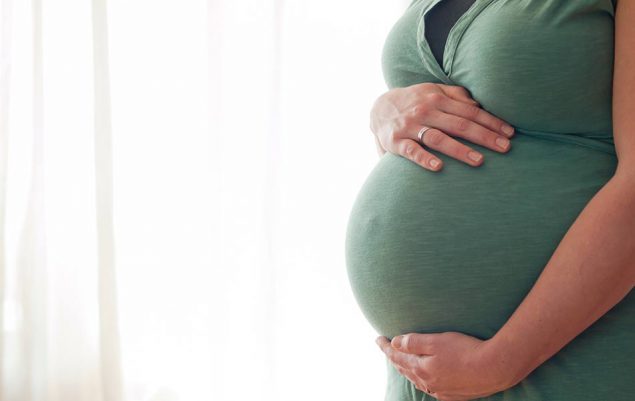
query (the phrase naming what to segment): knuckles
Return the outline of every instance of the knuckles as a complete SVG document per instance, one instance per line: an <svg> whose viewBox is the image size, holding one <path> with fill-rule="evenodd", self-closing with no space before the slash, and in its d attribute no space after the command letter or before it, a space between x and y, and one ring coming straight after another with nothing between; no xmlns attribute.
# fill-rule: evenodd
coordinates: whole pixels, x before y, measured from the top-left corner
<svg viewBox="0 0 635 401"><path fill-rule="evenodd" d="M479 116L482 111L480 108L472 105L467 105L467 109L466 113L469 119L476 120Z"/></svg>
<svg viewBox="0 0 635 401"><path fill-rule="evenodd" d="M434 129L432 129L428 131L424 137L425 143L429 146L437 146L441 144L446 137L441 131ZM408 346L408 342L404 337L404 342L405 346L404 348Z"/></svg>
<svg viewBox="0 0 635 401"><path fill-rule="evenodd" d="M424 119L428 117L434 110L439 108L442 105L446 98L444 94L436 93L426 93L418 97L417 102L411 109L412 116L420 119Z"/></svg>
<svg viewBox="0 0 635 401"><path fill-rule="evenodd" d="M408 158L413 158L413 154L415 149L413 144L408 142L408 143L405 144L404 153Z"/></svg>
<svg viewBox="0 0 635 401"><path fill-rule="evenodd" d="M459 118L456 124L456 128L457 132L466 132L470 125L470 121L464 118Z"/></svg>
<svg viewBox="0 0 635 401"><path fill-rule="evenodd" d="M412 107L411 113L413 118L420 119L424 119L428 117L432 111L432 109L428 104L424 103L420 103Z"/></svg>
<svg viewBox="0 0 635 401"><path fill-rule="evenodd" d="M466 97L470 97L470 95L466 88L462 86L458 85L453 85L455 86L452 86L454 90L460 94L464 95Z"/></svg>
<svg viewBox="0 0 635 401"><path fill-rule="evenodd" d="M433 92L435 93L429 93L425 95L425 102L433 106L437 106L437 107L445 100L445 96L444 95L437 92Z"/></svg>

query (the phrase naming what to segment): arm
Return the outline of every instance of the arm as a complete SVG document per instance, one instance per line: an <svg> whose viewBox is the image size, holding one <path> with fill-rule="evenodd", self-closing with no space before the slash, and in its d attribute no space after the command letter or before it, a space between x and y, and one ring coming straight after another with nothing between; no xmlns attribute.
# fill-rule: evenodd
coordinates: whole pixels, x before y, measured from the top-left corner
<svg viewBox="0 0 635 401"><path fill-rule="evenodd" d="M416 388L445 401L456 401L484 397L512 387L557 352L624 298L632 290L635 281L635 1L621 1L618 6L615 22L615 55L613 89L613 128L618 160L618 165L614 175L588 203L565 235L536 282L521 304L503 326L491 339L483 340L458 332L430 333L410 333L395 337L390 341L381 335L376 341L399 372L415 384Z"/></svg>
<svg viewBox="0 0 635 401"><path fill-rule="evenodd" d="M588 203L564 237L535 284L522 303L495 336L488 341L487 349L492 360L500 366L514 366L514 376L512 385L520 381L603 315L627 295L635 284L635 1L621 1L615 19L615 55L613 93L614 136L618 158L618 166L614 175Z"/></svg>

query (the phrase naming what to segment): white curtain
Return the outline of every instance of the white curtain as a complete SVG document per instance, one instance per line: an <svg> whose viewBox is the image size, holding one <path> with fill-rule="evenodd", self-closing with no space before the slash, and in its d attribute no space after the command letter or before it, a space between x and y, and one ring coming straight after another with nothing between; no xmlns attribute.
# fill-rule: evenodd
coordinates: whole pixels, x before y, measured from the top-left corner
<svg viewBox="0 0 635 401"><path fill-rule="evenodd" d="M344 261L344 237L348 213L359 188L377 160L367 115L374 99L385 90L379 56L385 35L408 2L309 0L0 0L0 401L229 401L251 399L270 401L382 400L385 383L385 359L374 343L376 334L364 319L350 291Z"/></svg>

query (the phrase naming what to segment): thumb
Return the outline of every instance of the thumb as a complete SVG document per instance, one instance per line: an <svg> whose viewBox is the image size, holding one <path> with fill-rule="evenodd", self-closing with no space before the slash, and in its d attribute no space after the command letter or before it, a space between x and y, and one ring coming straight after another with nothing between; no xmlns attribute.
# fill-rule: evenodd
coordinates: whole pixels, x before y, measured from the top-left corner
<svg viewBox="0 0 635 401"><path fill-rule="evenodd" d="M435 334L428 334L410 333L403 335L397 336L392 339L391 344L394 348L402 352L421 355L433 355L432 345L435 340Z"/></svg>

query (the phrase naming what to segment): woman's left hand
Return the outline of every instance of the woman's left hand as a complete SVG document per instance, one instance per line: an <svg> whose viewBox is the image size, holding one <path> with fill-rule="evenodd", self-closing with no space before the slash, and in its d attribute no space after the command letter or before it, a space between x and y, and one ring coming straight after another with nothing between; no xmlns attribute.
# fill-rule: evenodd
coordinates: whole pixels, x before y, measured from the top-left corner
<svg viewBox="0 0 635 401"><path fill-rule="evenodd" d="M513 370L509 366L505 366L505 358L492 352L491 343L459 332L446 332L430 334L411 333L393 338L392 343L384 336L377 338L376 342L398 371L412 382L416 388L429 394L441 401L463 401L488 396L511 387Z"/></svg>

